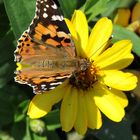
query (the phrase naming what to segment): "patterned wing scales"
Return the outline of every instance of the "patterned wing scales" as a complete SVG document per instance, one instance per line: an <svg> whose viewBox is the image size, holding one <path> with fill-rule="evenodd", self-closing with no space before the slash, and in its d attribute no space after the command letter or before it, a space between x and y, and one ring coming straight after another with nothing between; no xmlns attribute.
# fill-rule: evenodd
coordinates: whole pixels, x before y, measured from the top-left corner
<svg viewBox="0 0 140 140"><path fill-rule="evenodd" d="M14 53L15 57L15 61L18 62L22 61L22 56L34 55L35 53L34 44L35 44L33 40L29 37L27 31L25 31L19 39L18 42L17 47Z"/></svg>
<svg viewBox="0 0 140 140"><path fill-rule="evenodd" d="M68 60L74 59L74 49L73 47L69 48L71 50L66 52L65 48L58 48L52 47L48 45L47 47L39 44L33 41L29 36L27 32L28 31L24 32L20 39L19 38L17 48L15 51L15 60L17 63L18 67L16 72L14 73L16 74L15 81L22 84L28 84L28 85L33 87L34 93L39 93L52 89L60 84L67 78L70 76L75 66L62 69L63 68L59 67L59 63L56 64L57 61L63 62L67 61ZM61 61L64 60L66 60L65 61Z"/></svg>
<svg viewBox="0 0 140 140"><path fill-rule="evenodd" d="M47 44L58 47L65 46L72 46L73 44L73 43L69 34L69 31L67 26L64 20L62 15L60 13L58 9L56 4L51 0L37 0L36 5L36 13L34 18L29 28L29 33L30 37L34 39L37 42L41 44Z"/></svg>
<svg viewBox="0 0 140 140"><path fill-rule="evenodd" d="M28 84L28 85L33 87L34 93L39 93L52 89L63 82L66 78L70 77L71 73L76 69L78 65L77 62L78 62L75 57L75 48L71 39L68 28L66 24L55 3L51 0L37 0L36 3L36 13L34 18L27 32L26 30L18 41L17 49L15 51L15 60L17 63L18 67L15 73L16 74L15 81L22 84Z"/></svg>
<svg viewBox="0 0 140 140"><path fill-rule="evenodd" d="M45 73L38 71L26 70L22 69L24 70L20 70L15 72L16 74L15 81L21 84L26 84L32 87L35 94L42 93L46 91L48 91L55 88L57 86L61 84L63 84L61 83L65 81L64 80L70 77L70 74L66 73L62 74L58 74L60 73L51 76L47 76L47 71L46 73L44 72Z"/></svg>

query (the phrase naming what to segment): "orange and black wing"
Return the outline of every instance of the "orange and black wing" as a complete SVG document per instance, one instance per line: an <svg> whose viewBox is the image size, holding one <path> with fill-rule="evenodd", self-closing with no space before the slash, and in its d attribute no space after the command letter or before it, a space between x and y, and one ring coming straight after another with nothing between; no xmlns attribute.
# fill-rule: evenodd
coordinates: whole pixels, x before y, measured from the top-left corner
<svg viewBox="0 0 140 140"><path fill-rule="evenodd" d="M67 78L69 78L73 70L69 69L62 69L53 66L53 59L55 63L55 60L62 60L67 57L67 59L73 59L73 56L68 53L64 48L59 48L48 46L47 47L39 44L35 42L29 37L28 32L25 31L21 37L18 41L18 43L17 47L15 51L15 60L17 64L18 67L16 71L15 72L16 76L15 77L15 81L21 84L26 84L32 87L35 94L36 93L41 93L45 91L47 91L54 88L59 85Z"/></svg>
<svg viewBox="0 0 140 140"><path fill-rule="evenodd" d="M71 39L71 37L67 26L55 3L51 0L37 0L36 3L36 9L35 16L27 31L26 30L18 41L17 49L15 51L15 60L17 63L18 67L15 73L16 74L15 79L15 81L22 84L26 84L33 87L35 93L38 93L46 91L52 89L56 86L62 83L65 79L69 77L73 71L74 67L69 68L69 67L60 69L57 65L54 68L52 67L55 62L60 62L63 60L67 62L68 59L72 63L75 58L75 48ZM47 67L45 63L48 63L48 66L51 67L51 70Z"/></svg>
<svg viewBox="0 0 140 140"><path fill-rule="evenodd" d="M37 0L36 3L36 11L35 16L29 28L29 34L32 39L37 42L41 44L48 44L55 47L70 46L74 45L71 39L70 33L68 28L61 13L60 13L58 8L56 4L51 0Z"/></svg>

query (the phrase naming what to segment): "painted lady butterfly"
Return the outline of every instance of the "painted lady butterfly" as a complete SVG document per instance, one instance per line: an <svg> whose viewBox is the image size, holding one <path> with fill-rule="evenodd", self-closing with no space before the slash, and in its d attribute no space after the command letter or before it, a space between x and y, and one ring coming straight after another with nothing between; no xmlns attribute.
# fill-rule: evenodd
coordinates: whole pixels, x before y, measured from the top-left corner
<svg viewBox="0 0 140 140"><path fill-rule="evenodd" d="M77 58L75 56L75 48L73 43L67 26L55 3L51 0L37 0L36 5L36 13L34 18L28 30L23 33L21 37L18 41L17 49L15 51L15 60L21 68L19 71L17 68L16 73L15 81L22 84L27 84L33 87L34 93L40 93L54 88L58 85L62 83L65 79L70 77L73 72L78 71L82 69L86 66L86 60Z"/></svg>

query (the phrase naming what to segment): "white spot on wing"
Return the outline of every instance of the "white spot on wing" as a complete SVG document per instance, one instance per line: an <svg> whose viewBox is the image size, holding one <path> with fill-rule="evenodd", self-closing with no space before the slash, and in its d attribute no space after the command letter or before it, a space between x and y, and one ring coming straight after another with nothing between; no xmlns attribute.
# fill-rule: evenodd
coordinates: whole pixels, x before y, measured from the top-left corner
<svg viewBox="0 0 140 140"><path fill-rule="evenodd" d="M43 13L43 17L46 18L48 17L48 14L47 13Z"/></svg>
<svg viewBox="0 0 140 140"><path fill-rule="evenodd" d="M42 90L47 90L47 88L45 84L41 85Z"/></svg>
<svg viewBox="0 0 140 140"><path fill-rule="evenodd" d="M60 16L61 20L65 20L64 19L62 15Z"/></svg>
<svg viewBox="0 0 140 140"><path fill-rule="evenodd" d="M42 89L45 91L48 89L46 88Z"/></svg>
<svg viewBox="0 0 140 140"><path fill-rule="evenodd" d="M62 84L62 82L58 82L56 83L52 83L49 85L54 86Z"/></svg>
<svg viewBox="0 0 140 140"><path fill-rule="evenodd" d="M57 19L55 15L53 15L52 18L53 21L56 21Z"/></svg>
<svg viewBox="0 0 140 140"><path fill-rule="evenodd" d="M47 8L44 8L45 13L47 10Z"/></svg>
<svg viewBox="0 0 140 140"><path fill-rule="evenodd" d="M55 15L53 15L52 18L53 21L60 20L58 21L63 21L63 16Z"/></svg>
<svg viewBox="0 0 140 140"><path fill-rule="evenodd" d="M47 8L49 8L49 5L46 5Z"/></svg>
<svg viewBox="0 0 140 140"><path fill-rule="evenodd" d="M54 9L58 9L57 8L56 4L50 6Z"/></svg>
<svg viewBox="0 0 140 140"><path fill-rule="evenodd" d="M59 77L57 75L56 79L59 80L66 78L69 78L71 75L67 76Z"/></svg>
<svg viewBox="0 0 140 140"><path fill-rule="evenodd" d="M51 87L49 88L50 90L55 88L56 87Z"/></svg>
<svg viewBox="0 0 140 140"><path fill-rule="evenodd" d="M40 86L42 87L40 88L45 88L47 86L44 84Z"/></svg>

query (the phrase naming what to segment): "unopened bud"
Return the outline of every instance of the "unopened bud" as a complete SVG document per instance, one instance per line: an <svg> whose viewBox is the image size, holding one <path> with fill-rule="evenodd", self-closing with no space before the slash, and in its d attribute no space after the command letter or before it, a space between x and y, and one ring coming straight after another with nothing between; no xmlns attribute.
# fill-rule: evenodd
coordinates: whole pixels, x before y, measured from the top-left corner
<svg viewBox="0 0 140 140"><path fill-rule="evenodd" d="M42 120L36 119L34 120L30 120L30 127L33 132L41 135L42 134L44 133L45 129L45 124Z"/></svg>

